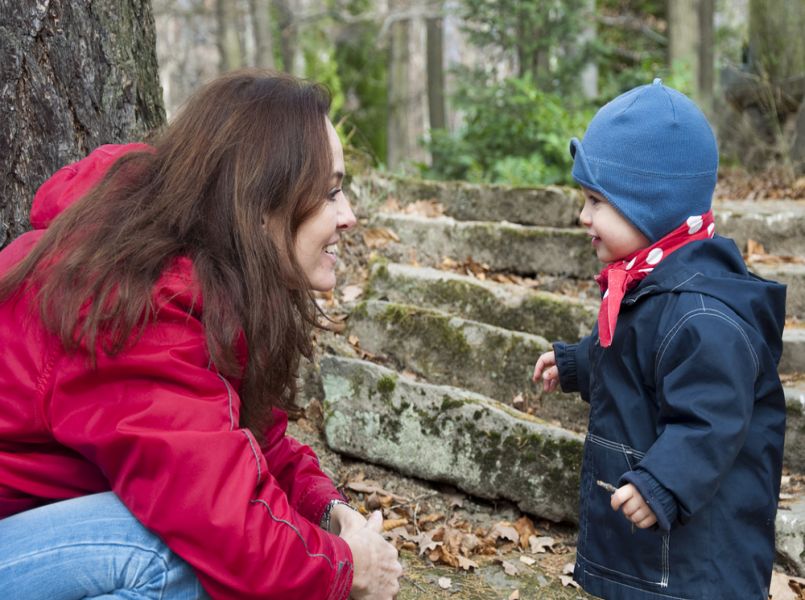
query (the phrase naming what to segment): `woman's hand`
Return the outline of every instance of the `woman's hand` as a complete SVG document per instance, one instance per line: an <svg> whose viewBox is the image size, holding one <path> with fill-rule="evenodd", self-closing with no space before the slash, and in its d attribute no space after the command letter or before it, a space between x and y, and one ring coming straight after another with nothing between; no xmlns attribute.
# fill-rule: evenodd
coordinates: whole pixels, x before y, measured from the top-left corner
<svg viewBox="0 0 805 600"><path fill-rule="evenodd" d="M624 516L636 526L642 529L650 527L657 522L656 516L637 489L633 484L626 484L613 493L611 497L611 508L616 511L622 509Z"/></svg>
<svg viewBox="0 0 805 600"><path fill-rule="evenodd" d="M359 529L365 526L367 522L366 518L357 511L345 504L335 504L331 510L329 532L340 537L342 531L346 531L352 528Z"/></svg>
<svg viewBox="0 0 805 600"><path fill-rule="evenodd" d="M399 578L402 574L402 568L398 560L398 551L382 537L383 523L382 513L376 511L361 524L355 519L350 518L341 524L340 536L350 547L353 558L354 570L351 596L352 600L393 600L399 591Z"/></svg>
<svg viewBox="0 0 805 600"><path fill-rule="evenodd" d="M532 380L536 384L541 377L543 381L543 390L546 392L551 392L555 390L559 383L559 371L556 362L554 351L550 351L541 355L535 365Z"/></svg>

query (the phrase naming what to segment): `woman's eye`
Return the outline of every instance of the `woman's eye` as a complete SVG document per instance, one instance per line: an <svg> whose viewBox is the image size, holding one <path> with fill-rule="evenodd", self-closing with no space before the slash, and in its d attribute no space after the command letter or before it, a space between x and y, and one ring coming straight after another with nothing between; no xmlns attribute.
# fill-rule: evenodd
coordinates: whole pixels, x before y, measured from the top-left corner
<svg viewBox="0 0 805 600"><path fill-rule="evenodd" d="M342 190L343 189L339 187L332 190L328 193L328 198L329 200L334 201L338 195Z"/></svg>

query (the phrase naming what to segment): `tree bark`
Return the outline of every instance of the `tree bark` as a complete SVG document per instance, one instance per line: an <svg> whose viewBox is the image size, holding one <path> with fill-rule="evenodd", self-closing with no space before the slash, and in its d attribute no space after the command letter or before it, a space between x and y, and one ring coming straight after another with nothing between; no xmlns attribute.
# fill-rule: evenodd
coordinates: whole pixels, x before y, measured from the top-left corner
<svg viewBox="0 0 805 600"><path fill-rule="evenodd" d="M693 87L694 95L698 95L699 71L699 37L700 33L698 13L698 0L667 0L667 13L669 36L668 59L669 64L672 68L681 69L685 74Z"/></svg>
<svg viewBox="0 0 805 600"><path fill-rule="evenodd" d="M255 65L262 68L274 69L273 37L271 26L271 4L270 0L250 0L249 3L251 15L253 23L255 47Z"/></svg>
<svg viewBox="0 0 805 600"><path fill-rule="evenodd" d="M698 21L700 34L698 56L699 69L698 74L698 99L707 113L711 113L713 104L713 95L715 83L715 0L699 0Z"/></svg>
<svg viewBox="0 0 805 600"><path fill-rule="evenodd" d="M391 170L413 162L429 162L429 156L421 142L427 128L426 122L427 98L426 84L425 45L426 34L423 17L396 18L390 28L390 51L388 78L388 165ZM402 12L408 3L404 0L395 0L389 4L391 11Z"/></svg>
<svg viewBox="0 0 805 600"><path fill-rule="evenodd" d="M216 0L217 37L220 59L220 71L224 72L244 66L243 54L239 37L239 14L237 0Z"/></svg>
<svg viewBox="0 0 805 600"><path fill-rule="evenodd" d="M445 129L447 125L446 118L444 59L443 31L443 18L427 18L427 87L430 129Z"/></svg>
<svg viewBox="0 0 805 600"><path fill-rule="evenodd" d="M34 192L49 175L65 164L79 159L101 144L141 139L149 131L164 123L164 115L155 49L154 20L149 0L38 0L0 0L0 54L3 58L0 74L0 226L0 247L29 228L28 215Z"/></svg>

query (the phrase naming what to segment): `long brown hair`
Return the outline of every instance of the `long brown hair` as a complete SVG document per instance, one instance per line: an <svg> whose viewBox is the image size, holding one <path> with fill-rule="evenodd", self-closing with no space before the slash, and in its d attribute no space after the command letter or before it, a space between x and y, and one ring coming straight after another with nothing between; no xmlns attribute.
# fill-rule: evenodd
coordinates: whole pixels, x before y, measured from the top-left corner
<svg viewBox="0 0 805 600"><path fill-rule="evenodd" d="M310 330L316 311L309 288L294 258L294 236L301 223L318 209L325 197L333 165L326 127L330 98L325 88L289 76L257 70L243 70L220 77L197 92L153 144L154 151L130 153L118 160L101 183L54 220L33 251L0 282L0 300L24 286L37 287L40 310L46 327L59 336L68 352L86 348L93 363L97 346L111 356L127 347L156 315L151 289L172 258L185 255L192 259L203 301L202 320L212 361L222 373L241 378L241 423L260 437L273 405L286 406L294 400L300 355L311 356ZM236 341L244 333L248 348L248 360L243 370L236 352ZM264 227L264 221L271 220L270 236Z"/></svg>

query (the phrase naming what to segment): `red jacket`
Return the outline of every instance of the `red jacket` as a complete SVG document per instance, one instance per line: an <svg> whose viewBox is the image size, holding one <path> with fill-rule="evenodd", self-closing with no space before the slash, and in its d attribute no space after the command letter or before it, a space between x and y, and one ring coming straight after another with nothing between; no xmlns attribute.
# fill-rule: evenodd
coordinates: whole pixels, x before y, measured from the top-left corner
<svg viewBox="0 0 805 600"><path fill-rule="evenodd" d="M44 330L31 292L0 305L0 518L53 501L112 489L140 521L192 565L205 589L215 598L260 599L347 599L352 584L352 557L347 543L317 526L329 500L341 497L309 448L285 435L287 416L278 410L261 448L250 431L239 427L239 382L225 377L211 367L197 301L193 305L194 276L190 259L176 259L156 284L153 294L159 308L157 320L133 347L112 358L99 352L97 369L90 369L85 354L66 354L57 338ZM60 170L38 190L30 217L35 230L22 235L0 253L0 276L28 253L53 218L94 184L121 154L144 146L103 146L83 160Z"/></svg>

